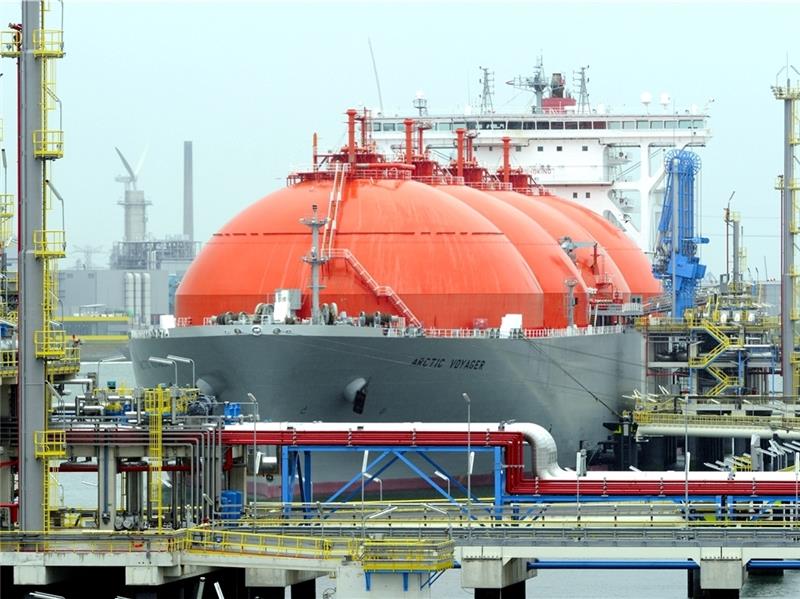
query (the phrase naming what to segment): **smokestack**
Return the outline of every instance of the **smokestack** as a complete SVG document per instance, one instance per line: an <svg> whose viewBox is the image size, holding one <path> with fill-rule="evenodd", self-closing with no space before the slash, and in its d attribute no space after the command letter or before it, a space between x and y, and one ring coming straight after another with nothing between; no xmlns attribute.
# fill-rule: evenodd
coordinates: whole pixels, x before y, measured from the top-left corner
<svg viewBox="0 0 800 599"><path fill-rule="evenodd" d="M193 168L192 141L184 141L184 187L183 210L183 233L188 241L194 241L193 220Z"/></svg>
<svg viewBox="0 0 800 599"><path fill-rule="evenodd" d="M464 141L465 129L463 128L456 129L457 141L457 177L463 177L464 173Z"/></svg>

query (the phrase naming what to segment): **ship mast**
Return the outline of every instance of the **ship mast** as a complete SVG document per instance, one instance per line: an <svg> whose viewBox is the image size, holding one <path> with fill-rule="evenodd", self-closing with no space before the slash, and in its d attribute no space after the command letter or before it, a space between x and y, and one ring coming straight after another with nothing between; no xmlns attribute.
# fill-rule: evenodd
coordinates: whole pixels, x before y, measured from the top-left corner
<svg viewBox="0 0 800 599"><path fill-rule="evenodd" d="M489 114L493 114L495 111L493 106L494 84L494 72L485 67L479 67L482 73L479 83L482 85L482 92L480 96L480 114L484 115Z"/></svg>
<svg viewBox="0 0 800 599"><path fill-rule="evenodd" d="M505 83L517 89L525 91L532 91L534 95L534 102L531 107L531 113L541 113L542 109L544 92L548 87L544 72L542 56L540 54L532 77L522 76L518 76L511 80Z"/></svg>

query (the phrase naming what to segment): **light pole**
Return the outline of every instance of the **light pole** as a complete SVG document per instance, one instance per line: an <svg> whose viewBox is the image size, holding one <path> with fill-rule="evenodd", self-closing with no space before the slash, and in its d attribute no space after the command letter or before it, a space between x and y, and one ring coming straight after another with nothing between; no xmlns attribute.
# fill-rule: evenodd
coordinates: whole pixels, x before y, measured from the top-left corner
<svg viewBox="0 0 800 599"><path fill-rule="evenodd" d="M149 362L157 364L166 365L172 365L174 368L174 372L175 376L174 385L178 387L178 368L177 363L175 360L158 357L150 356L148 359Z"/></svg>
<svg viewBox="0 0 800 599"><path fill-rule="evenodd" d="M462 392L462 396L466 403L467 411L467 508L468 530L471 525L471 472L472 468L471 445L471 400L469 396L466 392Z"/></svg>
<svg viewBox="0 0 800 599"><path fill-rule="evenodd" d="M580 512L580 478L586 475L587 464L586 459L587 454L585 449L580 449L576 455L576 513L578 526L580 526L580 521L581 517Z"/></svg>
<svg viewBox="0 0 800 599"><path fill-rule="evenodd" d="M450 478L446 475L438 470L436 470L432 473L439 478L445 481L447 485L448 500L451 499L451 493Z"/></svg>
<svg viewBox="0 0 800 599"><path fill-rule="evenodd" d="M100 389L102 386L100 375L100 367L102 363L109 362L117 361L125 359L125 356L120 354L109 357L105 358L99 360L97 364L97 370L96 375L97 379L96 383Z"/></svg>
<svg viewBox="0 0 800 599"><path fill-rule="evenodd" d="M192 372L192 378L190 382L190 386L194 387L196 380L196 376L195 363L193 359L186 357L174 355L166 355L166 359L187 364L191 364Z"/></svg>
<svg viewBox="0 0 800 599"><path fill-rule="evenodd" d="M369 450L365 450L363 454L362 464L361 469L361 498L362 520L363 518L365 499L365 480L367 473L367 468L369 456Z"/></svg>
<svg viewBox="0 0 800 599"><path fill-rule="evenodd" d="M794 465L795 487L795 495L794 516L795 526L796 526L798 511L798 478L800 474L800 453L796 452L794 454Z"/></svg>
<svg viewBox="0 0 800 599"><path fill-rule="evenodd" d="M684 482L685 515L685 521L687 528L689 525L689 475L691 455L688 449L688 412L689 398L687 393L683 401L684 403L684 459L685 463L684 472L685 477Z"/></svg>
<svg viewBox="0 0 800 599"><path fill-rule="evenodd" d="M372 475L368 472L362 472L362 477L370 481L376 482L379 486L379 501L382 502L383 500L383 494L382 479L378 477Z"/></svg>
<svg viewBox="0 0 800 599"><path fill-rule="evenodd" d="M249 392L246 394L252 403L253 415L253 458L254 462L253 493L253 527L255 530L256 522L256 507L257 491L256 484L259 470L261 465L257 450L257 424L260 419L258 408L258 403L257 399L253 393ZM245 494L246 492L247 482L245 479ZM297 480L302 485L302 481ZM245 477L246 475L246 467L245 469Z"/></svg>

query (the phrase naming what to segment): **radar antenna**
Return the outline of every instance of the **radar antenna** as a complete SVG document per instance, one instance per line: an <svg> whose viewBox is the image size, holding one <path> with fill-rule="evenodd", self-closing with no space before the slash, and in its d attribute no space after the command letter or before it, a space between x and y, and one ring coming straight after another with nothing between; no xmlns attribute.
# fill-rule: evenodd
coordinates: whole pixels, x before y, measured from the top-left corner
<svg viewBox="0 0 800 599"><path fill-rule="evenodd" d="M506 82L506 84L520 90L533 92L535 98L531 108L532 113L542 113L542 102L545 91L548 87L544 73L543 62L541 55L540 55L534 68L533 76L518 76L511 80Z"/></svg>
<svg viewBox="0 0 800 599"><path fill-rule="evenodd" d="M478 82L482 84L482 92L480 96L480 114L492 114L495 112L493 107L494 85L494 72L484 67L478 67L482 71L482 75Z"/></svg>

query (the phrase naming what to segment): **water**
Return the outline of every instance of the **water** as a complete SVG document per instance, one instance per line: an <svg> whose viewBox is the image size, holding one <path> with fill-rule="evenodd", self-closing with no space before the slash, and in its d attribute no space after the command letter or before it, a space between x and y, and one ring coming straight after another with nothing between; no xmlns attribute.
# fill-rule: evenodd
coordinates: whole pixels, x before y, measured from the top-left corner
<svg viewBox="0 0 800 599"><path fill-rule="evenodd" d="M526 597L541 599L594 599L598 597L614 597L618 599L638 599L645 597L656 599L686 598L687 576L686 571L586 570L558 571L544 570L526 583ZM760 576L748 578L740 596L744 598L768 597L778 599L800 597L800 571L787 571L783 577ZM58 477L66 506L97 507L97 492L94 475L79 473L63 473ZM462 588L460 584L460 571L450 569L432 586L432 596L447 598L473 597L473 592ZM101 365L100 370L104 384L110 380L116 381L117 386L133 387L135 383L130 362L106 362ZM321 599L335 587L335 580L325 577L317 580L317 597ZM97 362L82 363L80 377L97 371ZM324 599L348 599L332 594ZM286 597L291 597L287 588Z"/></svg>

